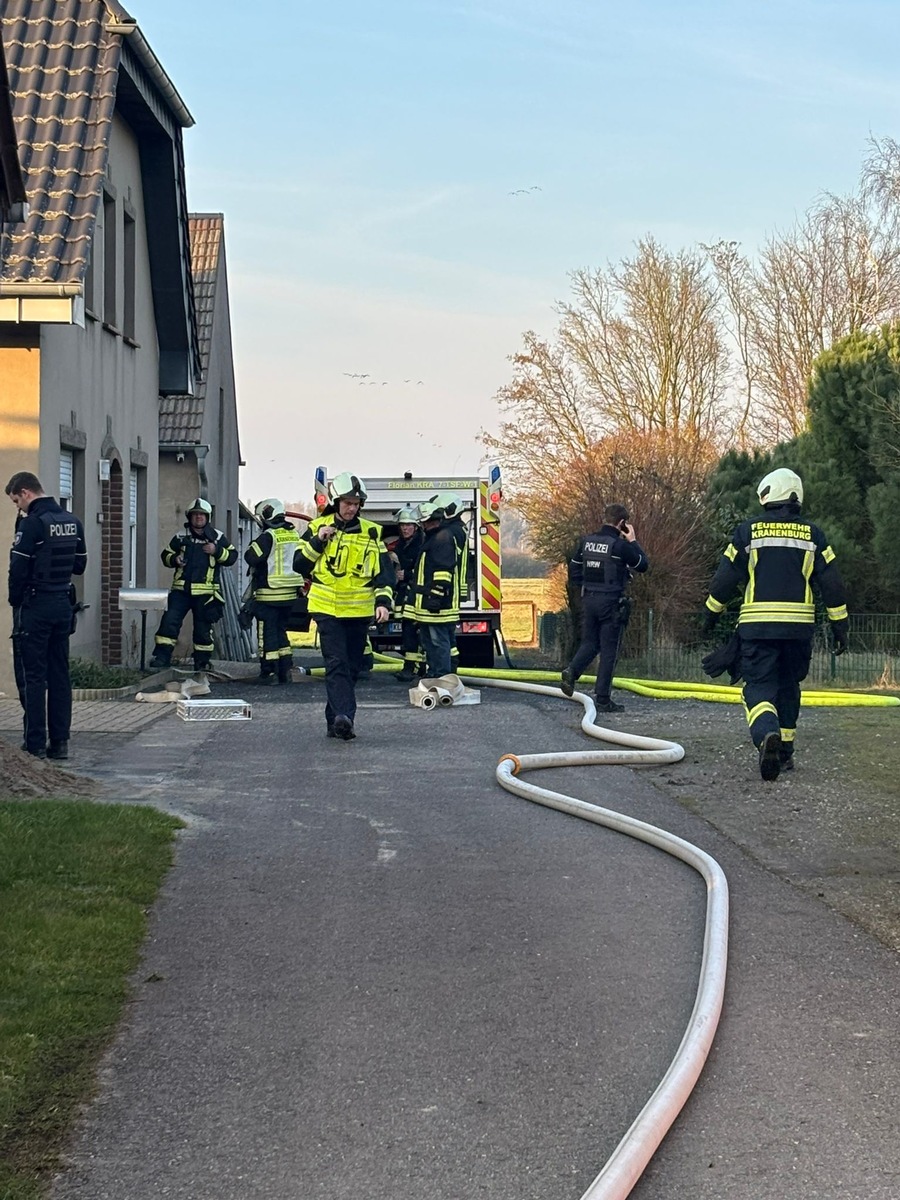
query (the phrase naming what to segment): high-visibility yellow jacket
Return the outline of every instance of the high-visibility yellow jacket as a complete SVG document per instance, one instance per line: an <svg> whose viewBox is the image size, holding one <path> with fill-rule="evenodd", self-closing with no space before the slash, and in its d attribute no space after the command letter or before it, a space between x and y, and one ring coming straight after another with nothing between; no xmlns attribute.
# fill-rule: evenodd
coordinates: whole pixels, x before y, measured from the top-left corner
<svg viewBox="0 0 900 1200"><path fill-rule="evenodd" d="M738 628L742 637L759 639L812 638L815 621L814 588L818 589L831 622L846 621L848 617L844 587L834 562L835 554L822 530L801 516L795 504L785 504L771 507L758 516L741 523L732 534L711 584L705 608L713 614L721 613L739 587L743 587L743 600L738 619Z"/></svg>
<svg viewBox="0 0 900 1200"><path fill-rule="evenodd" d="M377 606L392 607L395 572L381 536L381 526L359 517L343 524L335 513L326 513L312 521L302 536L293 561L294 570L311 579L308 601L309 613L348 618L372 617ZM326 543L318 537L319 530L328 525L335 525L335 532Z"/></svg>
<svg viewBox="0 0 900 1200"><path fill-rule="evenodd" d="M293 563L301 538L293 523L283 520L269 526L251 542L243 557L253 571L253 597L263 603L283 605L293 604L304 584L304 577L294 570Z"/></svg>

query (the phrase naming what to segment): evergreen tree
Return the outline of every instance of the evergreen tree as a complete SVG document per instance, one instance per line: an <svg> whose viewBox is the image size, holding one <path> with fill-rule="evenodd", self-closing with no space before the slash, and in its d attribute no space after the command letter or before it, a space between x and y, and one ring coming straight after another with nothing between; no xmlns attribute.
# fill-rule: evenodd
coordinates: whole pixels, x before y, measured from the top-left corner
<svg viewBox="0 0 900 1200"><path fill-rule="evenodd" d="M758 510L755 487L767 472L783 465L797 471L804 483L804 514L825 529L837 556L837 564L847 585L851 612L891 612L900 610L900 546L893 527L900 507L900 326L888 326L873 332L856 332L839 341L816 360L808 392L809 430L767 452L726 452L712 476L707 498L711 519L725 539L736 522Z"/></svg>

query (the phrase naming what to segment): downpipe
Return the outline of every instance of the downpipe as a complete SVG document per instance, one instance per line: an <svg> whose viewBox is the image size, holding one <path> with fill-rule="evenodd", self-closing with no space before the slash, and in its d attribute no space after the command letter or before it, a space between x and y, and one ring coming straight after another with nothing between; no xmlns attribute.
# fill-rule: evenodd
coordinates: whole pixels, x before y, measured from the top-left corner
<svg viewBox="0 0 900 1200"><path fill-rule="evenodd" d="M496 769L496 779L504 789L523 798L641 840L685 862L703 877L707 891L706 917L702 958L693 1010L675 1056L658 1085L580 1200L623 1200L628 1196L693 1090L708 1056L722 1010L727 964L729 899L726 877L716 860L693 844L659 828L630 817L524 781L522 773L552 767L595 765L656 765L681 761L685 751L678 743L606 729L595 725L596 708L592 698L578 691L570 698L584 707L581 729L589 736L617 747L616 749L503 756ZM565 698L559 688L465 673L473 684Z"/></svg>

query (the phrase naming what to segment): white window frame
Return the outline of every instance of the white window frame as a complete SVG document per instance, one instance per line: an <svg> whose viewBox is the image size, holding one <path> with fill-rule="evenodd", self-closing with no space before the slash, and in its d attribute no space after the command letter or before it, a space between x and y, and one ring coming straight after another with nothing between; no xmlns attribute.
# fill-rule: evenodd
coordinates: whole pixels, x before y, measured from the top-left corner
<svg viewBox="0 0 900 1200"><path fill-rule="evenodd" d="M61 448L59 460L59 492L58 499L60 506L69 512L73 512L74 502L74 481L75 471L74 452L70 449Z"/></svg>

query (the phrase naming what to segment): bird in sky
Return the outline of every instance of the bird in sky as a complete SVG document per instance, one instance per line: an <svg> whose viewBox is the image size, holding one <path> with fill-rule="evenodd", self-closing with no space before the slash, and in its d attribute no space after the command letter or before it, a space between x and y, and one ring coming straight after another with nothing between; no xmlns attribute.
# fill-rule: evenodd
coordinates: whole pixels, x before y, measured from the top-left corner
<svg viewBox="0 0 900 1200"><path fill-rule="evenodd" d="M508 195L514 196L525 195L542 190L541 186L535 185L529 186L531 187L513 190L508 192Z"/></svg>
<svg viewBox="0 0 900 1200"><path fill-rule="evenodd" d="M368 379L370 377L368 373L357 373L341 372L344 376L355 379L360 380Z"/></svg>

